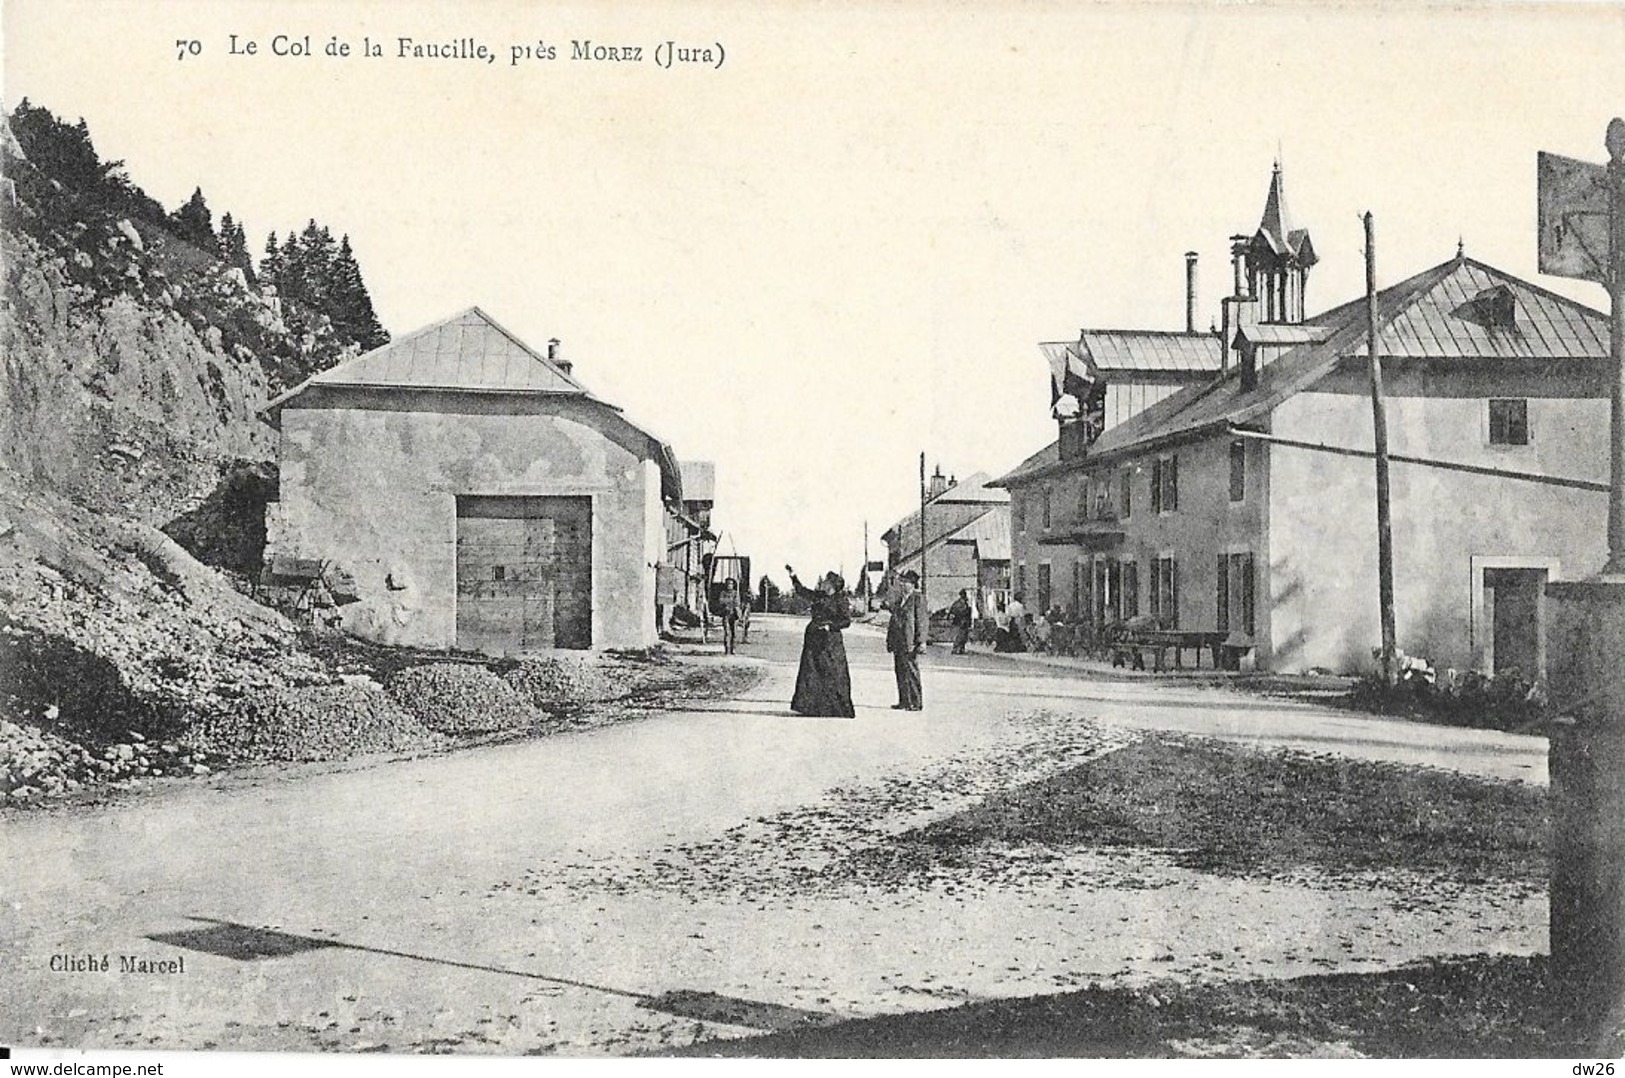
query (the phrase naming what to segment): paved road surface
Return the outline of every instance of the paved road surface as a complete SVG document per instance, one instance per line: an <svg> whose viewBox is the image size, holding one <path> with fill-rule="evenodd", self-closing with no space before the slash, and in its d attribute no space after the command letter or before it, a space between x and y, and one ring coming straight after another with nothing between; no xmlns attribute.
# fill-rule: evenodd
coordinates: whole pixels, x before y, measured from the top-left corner
<svg viewBox="0 0 1625 1078"><path fill-rule="evenodd" d="M305 771L173 786L111 807L1 817L0 1043L105 1047L619 1053L780 1028L810 1014L840 1018L1161 976L1244 977L1377 968L1431 954L1545 950L1545 897L1500 889L1444 894L1426 881L1349 889L1313 879L1241 882L1184 871L1150 852L1083 856L1012 876L1009 866L891 886L817 873L863 842L972 802L979 793L1050 772L1158 728L1545 782L1544 740L1380 722L1217 690L1093 680L995 658L928 657L925 713L894 713L890 664L879 633L858 626L848 634L858 718L798 719L786 711L801 624L763 616L743 653L767 664L768 678L743 698L590 732L343 772ZM119 972L120 955L160 966L184 958L184 973ZM106 954L110 971L52 970Z"/></svg>

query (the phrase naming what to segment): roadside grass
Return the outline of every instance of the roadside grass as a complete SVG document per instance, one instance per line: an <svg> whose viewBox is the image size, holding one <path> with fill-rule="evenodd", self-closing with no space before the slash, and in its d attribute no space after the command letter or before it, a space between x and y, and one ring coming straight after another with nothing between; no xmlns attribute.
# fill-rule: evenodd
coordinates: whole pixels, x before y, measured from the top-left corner
<svg viewBox="0 0 1625 1078"><path fill-rule="evenodd" d="M1618 1033L1600 1043L1577 1032L1553 1004L1545 957L1474 956L1431 961L1379 973L1315 975L1290 979L1185 984L1165 981L1138 988L1094 987L1062 994L984 1001L940 1010L819 1024L763 1037L698 1042L677 1055L773 1058L820 1057L1159 1057L1572 1058L1619 1053Z"/></svg>
<svg viewBox="0 0 1625 1078"><path fill-rule="evenodd" d="M1544 789L1523 783L1490 781L1444 771L1290 751L1257 751L1219 741L1160 735L1043 779L986 797L978 805L898 837L916 855L949 857L986 844L1062 847L1151 847L1169 851L1181 866L1222 874L1268 875L1309 867L1333 874L1399 869L1442 874L1465 884L1491 879L1544 883L1548 874L1548 810Z"/></svg>

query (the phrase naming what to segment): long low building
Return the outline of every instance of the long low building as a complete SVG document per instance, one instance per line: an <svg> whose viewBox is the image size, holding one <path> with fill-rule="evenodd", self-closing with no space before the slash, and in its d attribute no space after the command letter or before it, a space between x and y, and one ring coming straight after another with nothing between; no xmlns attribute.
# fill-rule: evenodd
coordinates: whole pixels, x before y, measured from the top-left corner
<svg viewBox="0 0 1625 1078"><path fill-rule="evenodd" d="M340 608L343 631L382 643L506 654L556 648L630 648L656 641L656 571L668 555L666 510L682 508L682 473L669 447L581 385L553 340L545 355L530 348L479 308L472 308L316 375L267 404L264 415L280 430L279 500L267 509L267 558L321 564L353 579L354 601Z"/></svg>

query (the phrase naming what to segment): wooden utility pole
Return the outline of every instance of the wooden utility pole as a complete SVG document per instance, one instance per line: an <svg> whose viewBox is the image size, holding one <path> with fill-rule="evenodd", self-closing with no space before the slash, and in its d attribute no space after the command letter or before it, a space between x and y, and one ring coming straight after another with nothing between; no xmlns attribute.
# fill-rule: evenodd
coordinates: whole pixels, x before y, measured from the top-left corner
<svg viewBox="0 0 1625 1078"><path fill-rule="evenodd" d="M864 520L864 529L863 559L861 567L861 578L865 603L865 611L870 613L873 609L871 590L871 583L869 575L869 536L867 520Z"/></svg>
<svg viewBox="0 0 1625 1078"><path fill-rule="evenodd" d="M923 608L925 604L926 576L926 548L927 540L926 517L927 492L926 477L926 454L922 451L920 455L919 468L921 517L920 521L921 559L919 588Z"/></svg>
<svg viewBox="0 0 1625 1078"><path fill-rule="evenodd" d="M1396 636L1389 466L1386 413L1379 343L1373 214L1364 214L1366 287L1367 297L1367 335L1376 465L1376 507L1378 531L1378 570L1382 673L1385 683L1391 687L1397 683Z"/></svg>
<svg viewBox="0 0 1625 1078"><path fill-rule="evenodd" d="M1610 158L1607 168L1609 196L1609 268L1606 281L1610 294L1612 391L1611 398L1611 490L1608 529L1609 556L1603 573L1611 575L1625 575L1625 119L1614 118L1608 127L1605 142Z"/></svg>

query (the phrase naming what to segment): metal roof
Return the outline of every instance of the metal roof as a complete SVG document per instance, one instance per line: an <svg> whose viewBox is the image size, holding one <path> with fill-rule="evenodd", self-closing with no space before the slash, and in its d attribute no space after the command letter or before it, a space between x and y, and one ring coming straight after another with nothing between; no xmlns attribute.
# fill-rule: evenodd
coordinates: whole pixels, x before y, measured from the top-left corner
<svg viewBox="0 0 1625 1078"><path fill-rule="evenodd" d="M1577 362L1606 360L1609 356L1608 323L1604 314L1463 255L1378 292L1379 347L1385 357L1400 361L1450 360L1470 364L1529 358ZM1251 422L1334 371L1342 358L1366 356L1366 301L1360 297L1315 317L1306 324L1324 330L1325 340L1298 345L1258 371L1257 385L1244 390L1237 369L1209 382L1181 390L1106 431L1090 448L1090 462L1128 454L1152 443L1164 443L1201 430ZM1510 291L1517 311L1513 329L1486 327L1469 304L1492 287ZM1053 443L995 482L1005 486L1048 473L1060 463L1057 445Z"/></svg>
<svg viewBox="0 0 1625 1078"><path fill-rule="evenodd" d="M1416 296L1411 304L1380 330L1378 347L1386 358L1517 358L1564 359L1577 357L1602 358L1609 354L1607 318L1567 299L1464 257L1433 287ZM1474 308L1474 300L1496 288L1511 293L1515 319L1510 328L1484 324ZM1363 340L1354 354L1367 355Z"/></svg>
<svg viewBox="0 0 1625 1078"><path fill-rule="evenodd" d="M1237 332L1238 337L1244 338L1252 343L1271 346L1296 345L1323 341L1331 335L1332 328L1324 325L1265 323L1257 323L1240 327Z"/></svg>
<svg viewBox="0 0 1625 1078"><path fill-rule="evenodd" d="M1195 374L1216 374L1221 368L1222 344L1214 334L1137 330L1086 330L1081 331L1079 345L1093 367L1109 377L1113 372L1158 371L1188 372Z"/></svg>
<svg viewBox="0 0 1625 1078"><path fill-rule="evenodd" d="M984 561L1007 561L1011 559L1010 511L1008 503L996 506L948 537L948 542L975 542L978 559Z"/></svg>
<svg viewBox="0 0 1625 1078"><path fill-rule="evenodd" d="M313 376L312 383L328 385L368 385L585 394L585 388L554 363L532 350L478 307L472 308Z"/></svg>
<svg viewBox="0 0 1625 1078"><path fill-rule="evenodd" d="M670 501L682 500L682 473L669 444L622 413L621 409L594 396L559 365L538 353L476 306L318 373L267 403L260 410L274 426L280 422L280 409L312 387L364 387L405 390L436 390L574 398L604 409L620 423L647 439L661 472L663 497Z"/></svg>
<svg viewBox="0 0 1625 1078"><path fill-rule="evenodd" d="M927 508L933 506L986 504L990 507L1008 503L1009 496L1006 491L987 486L991 481L988 473L978 471L927 502ZM882 533L883 541L895 534L903 537L905 542L918 542L921 510L915 509ZM936 543L946 535L945 525L940 525L937 533L928 536L928 543ZM952 519L938 515L932 521Z"/></svg>

